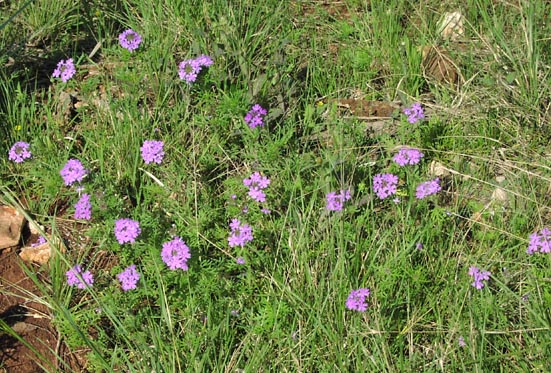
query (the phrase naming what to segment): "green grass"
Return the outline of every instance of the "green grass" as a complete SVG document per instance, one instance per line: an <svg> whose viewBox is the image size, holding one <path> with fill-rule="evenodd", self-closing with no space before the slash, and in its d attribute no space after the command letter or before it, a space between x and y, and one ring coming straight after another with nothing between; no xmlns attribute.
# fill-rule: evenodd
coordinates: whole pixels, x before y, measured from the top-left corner
<svg viewBox="0 0 551 373"><path fill-rule="evenodd" d="M529 235L550 224L549 90L548 5L544 0L515 4L471 0L459 8L466 18L464 35L456 42L442 40L436 29L443 13L459 9L451 0L435 8L430 2L344 2L339 14L315 1L295 2L267 1L259 5L243 0L230 7L222 1L183 4L171 0L153 8L149 2L125 1L109 7L101 2L58 2L50 9L37 0L1 30L0 135L0 172L4 202L18 205L50 232L57 229L60 219L72 220L78 192L64 185L58 172L69 158L79 158L90 172L82 185L92 197L93 219L79 226L79 233L90 238L42 268L49 278L41 287L55 325L71 349L87 348L89 371L383 371L547 371L551 368L549 254L526 255ZM428 119L412 126L398 111L381 135L369 135L366 121L337 109L334 100L356 96L366 100L399 101L405 106L421 101ZM421 48L436 43L446 48L463 75L464 84L452 86L423 74ZM188 271L169 271L160 258L161 245L177 234L192 248ZM178 80L177 63L202 54L209 54L215 62L192 86ZM389 172L400 176L400 203L377 199L372 188L373 175ZM242 180L256 170L270 178L266 203L261 206L248 198ZM113 233L114 221L125 216L139 221L143 231L135 244L118 245ZM237 217L253 226L254 240L242 249L228 247L228 223ZM94 287L81 291L66 284L65 272L78 262L94 274ZM164 140L166 155L161 165L145 165L139 151L146 139ZM436 177L431 168L445 166L441 192L422 201L415 198L416 185ZM420 148L425 155L419 166L398 167L391 159L401 144ZM370 287L369 308L363 313L347 310L344 305L350 290ZM135 291L122 292L115 275L134 262L142 276ZM242 119L255 102L269 109L265 127L251 130ZM351 188L352 196L341 213L325 210L325 194ZM58 60L74 58L78 73L66 83L50 78ZM17 141L30 142L33 158L19 165L7 160L8 149ZM117 36L129 27L141 34L144 41L133 54L119 47ZM467 272L474 265L493 273L485 288L476 290ZM1 21L13 14L25 2L14 1L0 9ZM76 108L67 108L67 93L81 104ZM506 192L506 201L495 198L496 187ZM268 216L259 211L264 205L273 211ZM246 265L236 265L236 257L245 257ZM458 345L460 335L466 340L465 348Z"/></svg>

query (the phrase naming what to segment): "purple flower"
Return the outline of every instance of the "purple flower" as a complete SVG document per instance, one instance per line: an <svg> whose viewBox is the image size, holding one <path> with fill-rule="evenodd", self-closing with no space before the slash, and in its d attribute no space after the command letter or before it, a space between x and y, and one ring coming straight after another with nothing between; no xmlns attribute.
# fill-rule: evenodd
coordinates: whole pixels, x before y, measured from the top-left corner
<svg viewBox="0 0 551 373"><path fill-rule="evenodd" d="M438 193L441 189L439 177L430 181L424 182L419 185L416 189L416 198L418 199L422 199L428 196Z"/></svg>
<svg viewBox="0 0 551 373"><path fill-rule="evenodd" d="M416 249L418 250L422 250L423 248L423 244L420 242L419 241L416 245Z"/></svg>
<svg viewBox="0 0 551 373"><path fill-rule="evenodd" d="M122 289L125 291L131 290L136 288L137 283L140 278L140 274L136 270L136 265L134 264L125 269L125 270L117 275L118 280L121 284Z"/></svg>
<svg viewBox="0 0 551 373"><path fill-rule="evenodd" d="M412 124L413 124L420 120L424 118L424 113L420 103L415 103L409 108L404 108L403 112L407 117L408 115L408 122Z"/></svg>
<svg viewBox="0 0 551 373"><path fill-rule="evenodd" d="M190 59L180 62L179 67L179 76L181 80L184 80L189 83L195 82L197 78L203 67L207 67L212 66L213 62L212 58L206 55L202 55L194 59Z"/></svg>
<svg viewBox="0 0 551 373"><path fill-rule="evenodd" d="M162 141L150 140L145 140L141 149L140 147L142 157L145 163L149 164L154 162L158 164L162 164L161 163L165 154L163 148L164 144Z"/></svg>
<svg viewBox="0 0 551 373"><path fill-rule="evenodd" d="M370 294L370 290L367 288L361 288L356 290L352 290L349 295L345 304L348 309L357 311L362 312L366 312L368 305L366 299Z"/></svg>
<svg viewBox="0 0 551 373"><path fill-rule="evenodd" d="M13 161L16 163L21 163L26 159L31 158L32 155L29 149L30 148L30 144L25 142L16 142L10 149L9 153L9 157L8 159Z"/></svg>
<svg viewBox="0 0 551 373"><path fill-rule="evenodd" d="M228 243L230 247L240 246L244 247L246 243L253 240L252 228L247 224L243 224L237 219L232 219L232 222L230 224L230 228L231 230L230 235L228 238Z"/></svg>
<svg viewBox="0 0 551 373"><path fill-rule="evenodd" d="M184 270L188 270L187 260L191 258L189 247L185 243L180 237L174 237L174 239L170 241L163 244L161 254L162 259L165 264L172 270L180 269Z"/></svg>
<svg viewBox="0 0 551 373"><path fill-rule="evenodd" d="M73 286L77 286L77 288L82 289L92 285L94 281L93 282L93 277L90 271L83 272L80 265L76 265L66 272L67 280L68 285Z"/></svg>
<svg viewBox="0 0 551 373"><path fill-rule="evenodd" d="M396 163L401 166L410 165L414 165L419 163L424 154L417 149L411 148L404 148L399 150L399 152L392 158Z"/></svg>
<svg viewBox="0 0 551 373"><path fill-rule="evenodd" d="M252 130L258 126L263 126L264 124L264 120L263 122L264 117L267 113L267 110L266 110L256 103L252 108L246 115L244 119L244 120L249 126Z"/></svg>
<svg viewBox="0 0 551 373"><path fill-rule="evenodd" d="M79 200L75 205L75 210L74 217L75 219L79 219L90 220L91 218L91 209L92 207L90 201L90 195L86 193L84 193Z"/></svg>
<svg viewBox="0 0 551 373"><path fill-rule="evenodd" d="M458 341L459 348L460 347L465 347L466 345L466 343L463 336L459 336Z"/></svg>
<svg viewBox="0 0 551 373"><path fill-rule="evenodd" d="M485 285L482 281L484 281L489 280L489 276L492 274L488 271L482 271L478 268L474 266L470 266L468 274L473 277L474 282L471 285L477 289L479 290L483 288Z"/></svg>
<svg viewBox="0 0 551 373"><path fill-rule="evenodd" d="M119 37L119 42L121 46L131 52L138 48L140 44L142 41L142 37L136 32L131 29L128 29L120 34Z"/></svg>
<svg viewBox="0 0 551 373"><path fill-rule="evenodd" d="M76 159L70 159L64 166L60 172L61 175L65 183L65 185L69 186L78 181L79 183L87 175L88 171L85 169L80 161Z"/></svg>
<svg viewBox="0 0 551 373"><path fill-rule="evenodd" d="M31 247L34 247L42 245L46 243L47 241L44 236L39 236L36 242L31 245Z"/></svg>
<svg viewBox="0 0 551 373"><path fill-rule="evenodd" d="M261 211L262 213L267 214L271 214L271 210L267 208L262 208Z"/></svg>
<svg viewBox="0 0 551 373"><path fill-rule="evenodd" d="M543 228L539 233L539 235L537 231L529 236L530 240L528 247L526 251L530 255L536 252L547 253L551 252L551 231L547 228Z"/></svg>
<svg viewBox="0 0 551 373"><path fill-rule="evenodd" d="M326 194L326 206L327 210L332 211L341 211L343 208L344 202L350 199L351 195L349 190L340 190L339 193L335 192L330 192Z"/></svg>
<svg viewBox="0 0 551 373"><path fill-rule="evenodd" d="M265 202L266 195L262 190L268 187L270 181L267 177L263 176L258 172L254 172L250 177L243 180L243 184L249 188L248 195L253 199L259 202Z"/></svg>
<svg viewBox="0 0 551 373"><path fill-rule="evenodd" d="M246 262L244 258L242 257L237 257L236 259L236 263L240 265L244 265Z"/></svg>
<svg viewBox="0 0 551 373"><path fill-rule="evenodd" d="M395 194L397 190L398 181L398 177L395 175L386 173L388 174L378 174L374 176L373 181L373 189L374 191L380 199L384 199L390 196Z"/></svg>
<svg viewBox="0 0 551 373"><path fill-rule="evenodd" d="M63 82L67 82L74 75L76 71L72 58L71 58L67 60L61 60L58 64L52 75L54 77L59 77Z"/></svg>
<svg viewBox="0 0 551 373"><path fill-rule="evenodd" d="M114 232L117 240L120 244L129 243L134 243L136 239L141 232L140 225L139 227L139 222L126 218L115 221L115 227Z"/></svg>

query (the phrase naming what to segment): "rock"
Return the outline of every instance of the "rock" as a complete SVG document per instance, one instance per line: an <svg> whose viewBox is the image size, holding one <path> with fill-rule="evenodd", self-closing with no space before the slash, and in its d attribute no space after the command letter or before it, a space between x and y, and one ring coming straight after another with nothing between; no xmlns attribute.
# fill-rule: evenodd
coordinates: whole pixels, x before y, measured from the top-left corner
<svg viewBox="0 0 551 373"><path fill-rule="evenodd" d="M18 211L14 208L10 206L0 206L0 249L4 249L9 247L16 246L19 242L22 229L25 219L23 215Z"/></svg>

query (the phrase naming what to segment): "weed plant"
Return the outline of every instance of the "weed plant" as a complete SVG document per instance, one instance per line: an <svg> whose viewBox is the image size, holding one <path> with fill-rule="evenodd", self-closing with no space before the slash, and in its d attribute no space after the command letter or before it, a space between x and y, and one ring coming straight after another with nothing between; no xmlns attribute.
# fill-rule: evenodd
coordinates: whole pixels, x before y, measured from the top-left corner
<svg viewBox="0 0 551 373"><path fill-rule="evenodd" d="M0 165L2 201L19 207L29 219L45 226L46 236L62 232L85 237L39 269L47 281L28 271L41 290L40 299L51 309L51 320L70 349L86 351L88 371L168 372L185 371L358 371L551 371L549 252L546 227L550 226L549 89L549 2L540 1L511 3L486 1L442 2L436 10L431 2L389 1L347 1L329 5L314 1L167 1L157 4L138 0L108 4L98 1L77 3L59 0L51 8L42 1L33 2L1 30ZM459 9L466 17L462 40L445 44L461 70L464 82L452 85L429 78L421 67L423 46L443 43L436 30L441 14ZM373 135L365 118L343 113L339 100L359 95L361 99L400 103L381 132ZM73 58L76 73L65 82L51 76L59 61ZM33 156L18 163L7 157L13 144L26 141ZM137 48L125 48L118 36L130 28L142 38ZM0 5L2 21L25 5L24 0ZM81 162L84 174L60 173L71 158ZM128 272L122 289L120 274L134 264L136 273ZM184 76L179 75L179 64L189 60ZM395 157L407 148L420 154ZM416 114L418 101L423 115Z"/></svg>

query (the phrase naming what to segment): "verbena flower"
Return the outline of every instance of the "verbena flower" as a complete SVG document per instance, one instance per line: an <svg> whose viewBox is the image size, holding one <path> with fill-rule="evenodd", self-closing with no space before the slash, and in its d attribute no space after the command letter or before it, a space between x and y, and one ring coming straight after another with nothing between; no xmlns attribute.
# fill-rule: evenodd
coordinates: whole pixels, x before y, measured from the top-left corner
<svg viewBox="0 0 551 373"><path fill-rule="evenodd" d="M367 288L359 288L359 289L351 291L348 297L345 305L348 309L357 311L361 312L365 312L367 310L368 304L366 300L370 295L370 290Z"/></svg>
<svg viewBox="0 0 551 373"><path fill-rule="evenodd" d="M237 219L232 219L230 226L231 232L230 230L230 235L228 238L228 243L230 247L239 246L244 247L248 241L249 242L253 240L252 228L247 224L243 224Z"/></svg>
<svg viewBox="0 0 551 373"><path fill-rule="evenodd" d="M242 257L237 257L236 259L236 263L240 265L244 265L246 262L244 258Z"/></svg>
<svg viewBox="0 0 551 373"><path fill-rule="evenodd" d="M75 286L80 289L83 289L87 287L91 287L94 281L93 276L90 271L83 272L80 265L76 265L70 269L66 272L67 282L69 286Z"/></svg>
<svg viewBox="0 0 551 373"><path fill-rule="evenodd" d="M163 148L164 144L162 141L150 140L145 140L141 149L140 147L142 158L146 164L154 163L161 164L162 161L165 154Z"/></svg>
<svg viewBox="0 0 551 373"><path fill-rule="evenodd" d="M75 205L75 210L74 217L75 219L79 219L90 220L91 218L91 212L92 206L90 200L90 195L86 193L84 193L79 200Z"/></svg>
<svg viewBox="0 0 551 373"><path fill-rule="evenodd" d="M72 78L76 71L72 58L71 58L67 60L62 60L58 62L57 66L52 75L53 77L57 77L61 79L63 82L67 82L70 78Z"/></svg>
<svg viewBox="0 0 551 373"><path fill-rule="evenodd" d="M139 227L139 222L126 218L115 221L115 227L114 232L117 240L120 244L129 243L134 243L136 239L141 232L140 225Z"/></svg>
<svg viewBox="0 0 551 373"><path fill-rule="evenodd" d="M486 285L482 282L488 280L489 280L489 276L492 274L488 271L484 271L474 266L470 266L468 274L472 277L473 277L474 282L473 280L472 286L479 290L483 288Z"/></svg>
<svg viewBox="0 0 551 373"><path fill-rule="evenodd" d="M399 150L399 152L392 158L396 163L401 166L410 165L414 165L419 163L424 154L417 149L411 148L404 148Z"/></svg>
<svg viewBox="0 0 551 373"><path fill-rule="evenodd" d="M29 149L30 149L30 144L25 142L17 142L10 148L9 152L9 156L8 159L15 162L16 163L22 163L24 160L32 157L32 155Z"/></svg>
<svg viewBox="0 0 551 373"><path fill-rule="evenodd" d="M340 190L338 193L333 191L326 194L326 206L327 210L332 211L340 211L343 209L344 203L351 198L350 190Z"/></svg>
<svg viewBox="0 0 551 373"><path fill-rule="evenodd" d="M262 190L268 187L270 181L267 177L263 176L258 172L255 172L249 176L251 177L243 179L243 184L249 188L248 195L253 199L259 202L265 202L266 195Z"/></svg>
<svg viewBox="0 0 551 373"><path fill-rule="evenodd" d="M267 208L262 208L261 211L263 214L271 214L271 210Z"/></svg>
<svg viewBox="0 0 551 373"><path fill-rule="evenodd" d="M140 273L137 272L135 263L128 267L122 272L117 275L119 281L123 290L126 291L130 290L135 289L140 278Z"/></svg>
<svg viewBox="0 0 551 373"><path fill-rule="evenodd" d="M70 159L64 166L60 172L61 175L64 181L65 185L69 186L76 182L81 182L88 172L84 167L80 161L76 159Z"/></svg>
<svg viewBox="0 0 551 373"><path fill-rule="evenodd" d="M179 67L179 76L181 80L185 80L186 82L191 83L195 82L197 78L203 67L208 67L213 64L213 60L208 55L202 55L194 59L188 59L180 62Z"/></svg>
<svg viewBox="0 0 551 373"><path fill-rule="evenodd" d="M36 242L32 244L31 243L31 247L34 247L42 245L46 243L47 241L44 236L39 236Z"/></svg>
<svg viewBox="0 0 551 373"><path fill-rule="evenodd" d="M416 189L416 198L418 199L422 199L431 195L438 193L441 189L439 177L430 181L424 182L419 185Z"/></svg>
<svg viewBox="0 0 551 373"><path fill-rule="evenodd" d="M420 103L414 103L411 107L403 109L404 114L409 117L408 118L408 122L412 124L413 124L422 119L425 118L423 110Z"/></svg>
<svg viewBox="0 0 551 373"><path fill-rule="evenodd" d="M131 52L138 48L142 41L142 37L136 32L131 29L128 29L120 34L119 37L119 42L121 46Z"/></svg>
<svg viewBox="0 0 551 373"><path fill-rule="evenodd" d="M172 270L180 269L184 270L188 270L187 260L191 258L189 247L185 243L180 237L175 237L174 239L163 244L161 254L162 259L165 264Z"/></svg>
<svg viewBox="0 0 551 373"><path fill-rule="evenodd" d="M376 194L380 199L384 199L390 196L395 194L397 190L398 181L398 177L396 175L387 173L388 174L378 174L374 176L373 181L373 189Z"/></svg>
<svg viewBox="0 0 551 373"><path fill-rule="evenodd" d="M244 118L244 120L249 126L252 130L258 126L263 126L264 124L264 117L267 113L267 110L263 108L259 105L257 104L256 103L246 115Z"/></svg>
<svg viewBox="0 0 551 373"><path fill-rule="evenodd" d="M530 255L536 252L547 253L551 252L551 231L547 228L543 228L539 233L535 232L529 236L530 241L528 247L526 251Z"/></svg>

